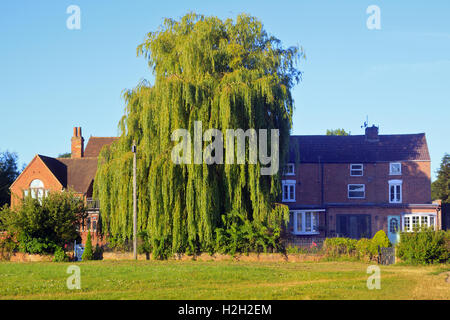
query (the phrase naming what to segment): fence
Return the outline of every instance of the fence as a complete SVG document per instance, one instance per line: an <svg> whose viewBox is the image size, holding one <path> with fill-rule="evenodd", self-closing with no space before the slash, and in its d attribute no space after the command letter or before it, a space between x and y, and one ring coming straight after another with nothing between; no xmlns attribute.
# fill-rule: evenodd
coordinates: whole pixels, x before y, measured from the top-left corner
<svg viewBox="0 0 450 320"><path fill-rule="evenodd" d="M378 264L388 265L393 264L395 264L395 247L392 247L380 248L380 246L378 246Z"/></svg>
<svg viewBox="0 0 450 320"><path fill-rule="evenodd" d="M322 248L325 240L325 238L289 238L285 240L284 239L283 243L286 248L291 247L309 248L312 247Z"/></svg>

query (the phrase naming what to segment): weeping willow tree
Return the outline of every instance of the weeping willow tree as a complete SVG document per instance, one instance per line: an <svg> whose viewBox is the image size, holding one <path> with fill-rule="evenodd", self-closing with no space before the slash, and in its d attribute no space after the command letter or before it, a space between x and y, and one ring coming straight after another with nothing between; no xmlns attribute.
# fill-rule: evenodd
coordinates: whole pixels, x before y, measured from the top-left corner
<svg viewBox="0 0 450 320"><path fill-rule="evenodd" d="M170 156L177 141L171 140L171 134L178 129L186 129L193 138L196 121L201 121L203 130L214 128L224 132L228 129L279 129L279 158L282 165L287 157L290 130L292 125L293 101L290 90L300 80L301 74L296 68L297 61L304 55L298 47L284 48L278 39L268 35L256 18L245 15L223 21L217 18L194 14L188 14L179 20L165 19L158 31L149 33L144 41L137 49L137 54L145 57L155 77L153 86L144 80L135 88L124 93L126 111L119 124L120 139L110 146L103 149L100 155L94 190L101 203L103 231L114 237L129 240L132 236L132 142L136 141L138 156L137 163L138 231L147 231L154 252L180 253L211 249L214 245L216 229L226 227L222 215L237 210L253 223L270 229L279 227L288 215L287 207L276 203L281 191L279 175L262 175L260 160L255 164L248 163L249 151L246 143L246 162L242 164L187 164L175 164ZM211 142L203 141L202 149Z"/></svg>

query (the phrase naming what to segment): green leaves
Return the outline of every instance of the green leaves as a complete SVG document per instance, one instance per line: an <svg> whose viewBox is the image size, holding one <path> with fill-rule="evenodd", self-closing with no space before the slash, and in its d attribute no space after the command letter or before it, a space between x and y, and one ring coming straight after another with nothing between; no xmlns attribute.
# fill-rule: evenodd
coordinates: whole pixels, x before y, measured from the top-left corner
<svg viewBox="0 0 450 320"><path fill-rule="evenodd" d="M192 13L184 16L178 21L167 18L157 31L148 33L147 38L137 49L137 53L147 58L155 76L155 83L151 85L144 81L135 88L124 93L126 112L119 125L121 136L119 140L101 152L94 190L101 203L104 230L112 236L129 239L132 233L131 147L132 140L137 141L138 230L148 232L151 245L157 256L183 252L211 251L216 245L216 228L226 228L220 215L237 210L248 213L248 221L267 226L274 230L281 225L280 210L275 206L280 190L279 176L260 176L260 165L226 165L187 164L175 165L171 160L171 152L176 143L171 140L171 133L178 129L186 129L194 137L194 121L202 121L204 131L213 128L223 132L227 129L280 129L280 166L286 159L294 105L290 90L299 80L301 73L295 67L296 61L304 56L301 50L295 47L285 49L275 37L269 36L258 19L245 15L238 16L236 20L222 20ZM248 161L248 144L245 155Z"/></svg>
<svg viewBox="0 0 450 320"><path fill-rule="evenodd" d="M432 199L438 199L442 200L442 203L450 203L450 155L446 154L443 158L439 170L437 171L438 175L437 180L432 183Z"/></svg>
<svg viewBox="0 0 450 320"><path fill-rule="evenodd" d="M85 214L84 203L82 199L69 192L50 192L48 196L42 199L42 203L39 201L30 197L26 197L19 208L13 211L5 207L0 213L0 220L2 221L3 227L8 233L15 236L20 245L19 249L23 252L32 253L52 253L57 246L61 246L78 238L77 226Z"/></svg>
<svg viewBox="0 0 450 320"><path fill-rule="evenodd" d="M84 250L82 256L82 261L86 261L93 260L94 257L90 231L89 230L88 234Z"/></svg>
<svg viewBox="0 0 450 320"><path fill-rule="evenodd" d="M11 153L7 151L3 152L0 152L0 208L5 204L10 204L10 193L9 188L15 180L19 174L18 166L18 158L16 153Z"/></svg>
<svg viewBox="0 0 450 320"><path fill-rule="evenodd" d="M450 259L450 231L439 230L435 231L430 228L423 228L414 232L402 232L400 235L400 241L397 247L397 256L405 262L413 264L425 264L443 262L444 263Z"/></svg>

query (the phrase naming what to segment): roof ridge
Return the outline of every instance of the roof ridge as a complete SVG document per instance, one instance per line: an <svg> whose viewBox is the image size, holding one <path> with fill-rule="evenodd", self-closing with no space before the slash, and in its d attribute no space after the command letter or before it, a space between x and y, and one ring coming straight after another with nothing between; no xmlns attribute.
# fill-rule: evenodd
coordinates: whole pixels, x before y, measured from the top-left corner
<svg viewBox="0 0 450 320"><path fill-rule="evenodd" d="M292 135L291 133L290 137L344 137L342 138L349 137L361 137L365 136L365 134L353 135L328 135L324 134L320 135L319 134L313 135L315 134L307 135ZM426 133L425 132L422 132L418 133L412 133L392 134L380 134L377 136L399 136L418 135L426 135Z"/></svg>
<svg viewBox="0 0 450 320"><path fill-rule="evenodd" d="M88 138L119 138L121 137L116 137L110 136L106 137L102 136L92 136L92 135Z"/></svg>
<svg viewBox="0 0 450 320"><path fill-rule="evenodd" d="M98 159L98 157L95 157L91 156L89 157L73 158L55 158L53 159L62 160L81 160L85 159L87 160L94 159Z"/></svg>

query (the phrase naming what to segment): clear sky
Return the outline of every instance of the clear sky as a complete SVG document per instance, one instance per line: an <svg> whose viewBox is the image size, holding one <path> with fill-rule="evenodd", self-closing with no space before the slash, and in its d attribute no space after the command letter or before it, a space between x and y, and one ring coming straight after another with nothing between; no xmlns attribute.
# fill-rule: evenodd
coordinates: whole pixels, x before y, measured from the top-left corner
<svg viewBox="0 0 450 320"><path fill-rule="evenodd" d="M257 17L262 21L267 31L280 39L285 46L299 45L304 48L307 58L299 66L304 73L303 80L293 91L296 105L293 134L324 134L329 128L344 128L352 134L363 134L361 126L368 115L369 122L380 126L380 134L415 133L426 132L431 155L433 176L445 152L450 152L448 126L450 115L450 1L394 1L370 0L341 1L331 0L299 1L232 0L222 1L148 1L72 0L34 1L17 0L0 2L0 151L8 150L18 152L20 163L28 163L37 152L52 157L70 151L70 140L73 126L81 126L86 140L90 136L116 136L118 120L123 115L124 103L121 97L122 90L132 88L142 79L153 79L144 57L136 58L136 46L142 42L147 32L156 30L164 17L179 18L189 11L226 18L245 12ZM65 24L69 16L66 12L68 5L78 5L81 10L81 30L69 30ZM381 30L369 30L365 24L370 15L365 12L369 5L377 5L381 11Z"/></svg>

